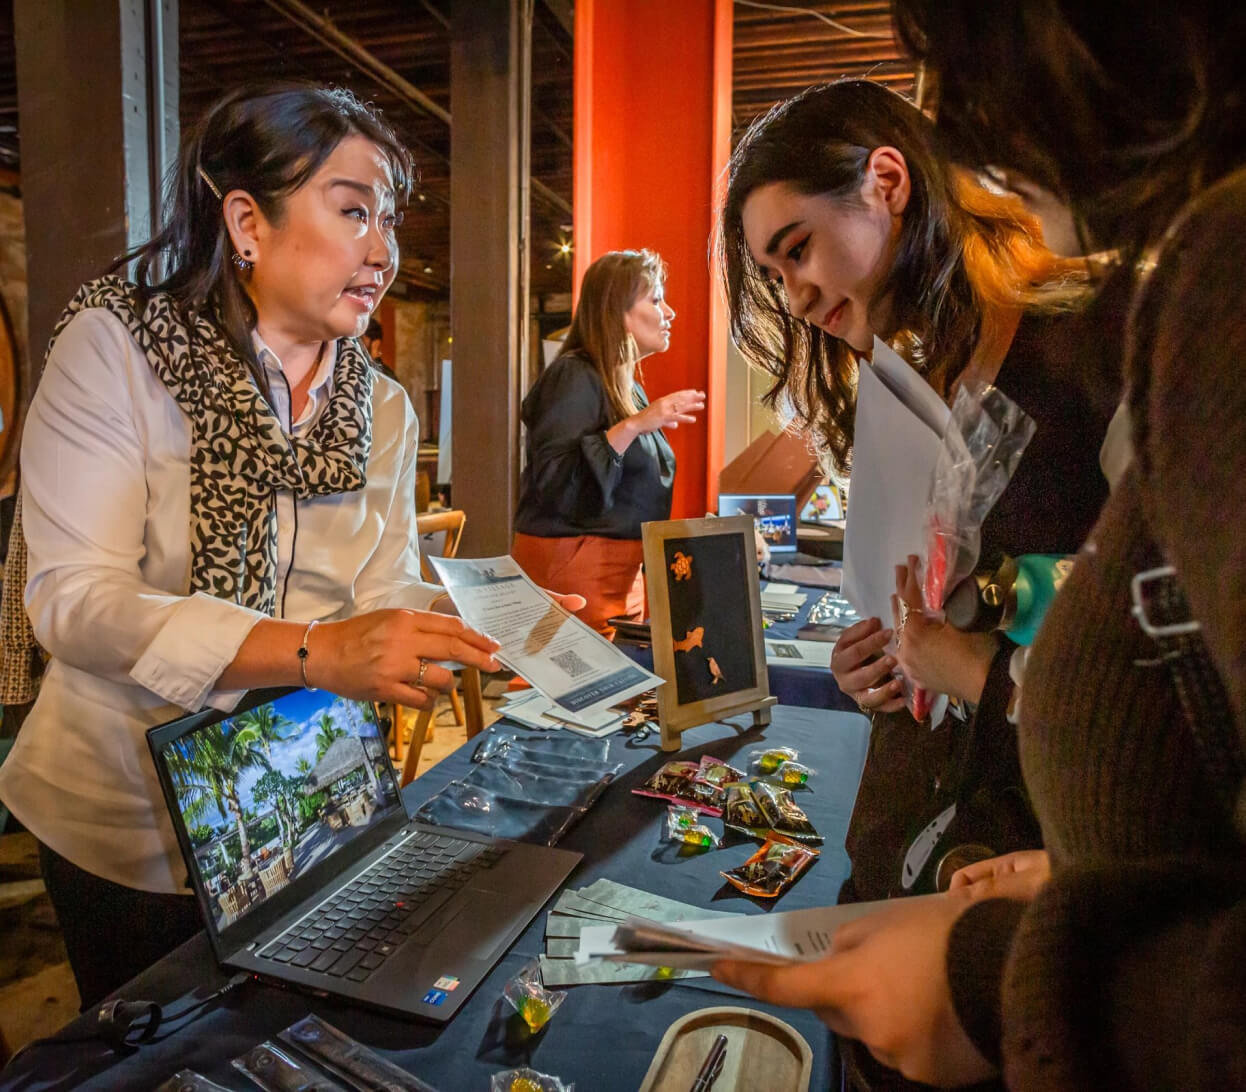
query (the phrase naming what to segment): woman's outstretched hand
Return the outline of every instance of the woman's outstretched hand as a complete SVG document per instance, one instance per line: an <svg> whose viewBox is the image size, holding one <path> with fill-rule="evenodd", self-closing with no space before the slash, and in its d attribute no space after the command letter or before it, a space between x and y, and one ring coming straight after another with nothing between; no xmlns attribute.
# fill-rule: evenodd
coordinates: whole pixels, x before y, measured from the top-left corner
<svg viewBox="0 0 1246 1092"><path fill-rule="evenodd" d="M693 389L685 389L668 394L657 399L631 418L639 434L649 433L662 429L676 429L681 424L695 423L695 414L705 411L706 393Z"/></svg>
<svg viewBox="0 0 1246 1092"><path fill-rule="evenodd" d="M432 708L438 693L448 691L454 684L453 672L436 664L445 660L491 672L501 668L493 656L499 643L453 616L433 611L386 609L316 626L308 636L307 680L315 687L356 699L393 702L419 709Z"/></svg>

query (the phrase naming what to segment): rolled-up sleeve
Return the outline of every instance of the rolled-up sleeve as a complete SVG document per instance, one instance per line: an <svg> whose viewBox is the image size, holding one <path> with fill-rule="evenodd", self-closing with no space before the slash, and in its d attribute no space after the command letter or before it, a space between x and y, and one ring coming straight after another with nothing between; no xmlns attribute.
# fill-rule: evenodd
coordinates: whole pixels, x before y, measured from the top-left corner
<svg viewBox="0 0 1246 1092"><path fill-rule="evenodd" d="M183 708L195 710L210 702L215 682L263 614L204 594L189 595L151 586L141 577L147 504L144 445L137 431L126 358L139 351L117 321L103 312L86 311L75 318L58 338L30 408L22 440L23 525L29 556L25 602L37 640L55 658L110 681L139 684Z"/></svg>
<svg viewBox="0 0 1246 1092"><path fill-rule="evenodd" d="M564 510L601 512L609 507L623 473L623 456L614 450L606 436L608 416L603 385L582 361L564 357L543 378L538 402L527 418L533 482L541 496L553 499Z"/></svg>

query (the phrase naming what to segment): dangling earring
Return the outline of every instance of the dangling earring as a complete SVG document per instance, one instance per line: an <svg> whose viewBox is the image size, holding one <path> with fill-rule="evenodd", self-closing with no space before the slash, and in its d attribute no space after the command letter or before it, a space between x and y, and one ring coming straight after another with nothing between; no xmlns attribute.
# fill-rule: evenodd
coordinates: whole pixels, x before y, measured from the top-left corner
<svg viewBox="0 0 1246 1092"><path fill-rule="evenodd" d="M235 251L230 259L240 272L247 273L253 269L254 263Z"/></svg>

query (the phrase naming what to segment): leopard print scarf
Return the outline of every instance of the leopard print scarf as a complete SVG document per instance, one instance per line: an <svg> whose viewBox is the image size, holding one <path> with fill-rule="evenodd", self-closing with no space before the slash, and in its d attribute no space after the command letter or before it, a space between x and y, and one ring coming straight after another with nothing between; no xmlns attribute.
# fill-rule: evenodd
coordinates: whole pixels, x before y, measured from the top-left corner
<svg viewBox="0 0 1246 1092"><path fill-rule="evenodd" d="M104 308L121 320L192 425L190 457L190 502L191 592L201 592L273 615L276 609L277 532L276 491L289 488L297 498L352 492L364 487L370 447L373 370L367 357L354 339L339 340L332 397L307 437L288 436L256 385L254 377L215 324L202 315L189 320L178 303L159 292L143 303L135 286L113 275L83 285L55 327L48 351L71 319L83 309ZM34 639L23 601L27 559L19 506L11 536L0 608L0 633L5 657L0 672L0 701L8 704L33 698Z"/></svg>

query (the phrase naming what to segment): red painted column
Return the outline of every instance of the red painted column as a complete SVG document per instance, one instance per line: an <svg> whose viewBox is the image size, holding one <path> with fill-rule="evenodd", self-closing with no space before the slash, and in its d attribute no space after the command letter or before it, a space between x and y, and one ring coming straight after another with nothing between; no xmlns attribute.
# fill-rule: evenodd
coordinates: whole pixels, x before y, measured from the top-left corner
<svg viewBox="0 0 1246 1092"><path fill-rule="evenodd" d="M670 351L644 361L644 384L651 399L682 387L707 390L708 410L701 422L667 433L678 458L672 517L701 516L715 500L723 449L726 318L708 260L717 179L730 154L732 13L730 0L577 0L575 7L575 174L574 178L575 286L592 260L608 250L647 247L661 254L669 268L666 296L676 313Z"/></svg>

